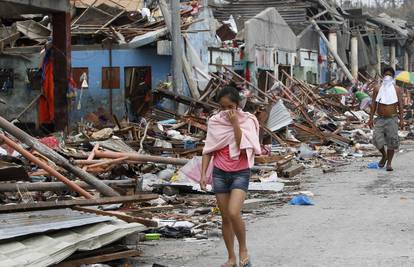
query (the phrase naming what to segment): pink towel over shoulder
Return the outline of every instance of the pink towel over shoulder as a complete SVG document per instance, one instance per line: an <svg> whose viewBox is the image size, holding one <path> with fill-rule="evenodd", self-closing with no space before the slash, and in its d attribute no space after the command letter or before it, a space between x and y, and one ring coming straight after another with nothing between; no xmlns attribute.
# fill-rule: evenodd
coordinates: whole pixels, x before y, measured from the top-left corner
<svg viewBox="0 0 414 267"><path fill-rule="evenodd" d="M203 150L203 154L210 154L227 146L229 146L230 152L230 157L235 160L239 158L241 149L246 151L246 152L250 168L254 166L254 158L255 154L261 154L261 148L259 140L259 124L255 116L247 112L243 112L240 108L237 113L242 134L240 148L238 148L235 139L233 126L228 119L225 111L220 112L209 119L207 135L205 145Z"/></svg>
<svg viewBox="0 0 414 267"><path fill-rule="evenodd" d="M210 154L227 146L229 146L231 157L237 160L240 154L240 149L238 149L235 140L233 127L228 119L225 112L221 112L209 118L208 129L206 141L203 154ZM241 149L245 149L247 155L250 169L254 164L254 154L261 154L261 148L259 140L259 124L255 116L249 113L238 110L237 114L242 132ZM180 172L186 176L190 180L199 183L201 178L201 173L202 157L195 157L181 168ZM206 172L207 184L212 184L213 160L211 160Z"/></svg>

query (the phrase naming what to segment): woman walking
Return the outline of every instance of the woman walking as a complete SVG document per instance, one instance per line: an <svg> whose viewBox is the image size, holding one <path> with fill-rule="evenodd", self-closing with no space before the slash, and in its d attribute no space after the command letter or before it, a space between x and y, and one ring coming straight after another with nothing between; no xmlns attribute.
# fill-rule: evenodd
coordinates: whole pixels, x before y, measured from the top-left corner
<svg viewBox="0 0 414 267"><path fill-rule="evenodd" d="M206 174L209 164L214 164L213 175L213 189L216 195L217 203L221 213L222 219L222 232L228 254L228 260L221 267L232 267L237 266L237 259L234 249L234 238L237 238L239 246L239 267L250 267L251 265L247 250L245 225L241 216L241 210L247 193L251 173L250 170L254 163L254 155L261 152L259 137L259 125L255 116L249 113L242 111L239 106L240 100L240 95L236 88L228 86L220 91L217 96L217 100L221 107L221 111L209 119L207 135L205 146L203 151L202 166L202 173L200 183L202 189L205 190L208 178Z"/></svg>

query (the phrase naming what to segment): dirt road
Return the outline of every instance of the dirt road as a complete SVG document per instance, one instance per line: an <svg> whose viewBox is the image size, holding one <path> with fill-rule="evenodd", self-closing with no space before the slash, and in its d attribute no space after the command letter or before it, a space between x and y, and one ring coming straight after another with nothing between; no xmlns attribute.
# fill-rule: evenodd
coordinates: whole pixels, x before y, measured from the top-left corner
<svg viewBox="0 0 414 267"><path fill-rule="evenodd" d="M367 162L354 163L334 173L324 174L319 170L312 170L304 176L304 189L312 191L315 195L313 199L315 206L287 206L276 209L265 217L248 224L248 242L254 266L414 266L414 152L397 155L395 165L396 172L388 173L383 170L370 170L366 168ZM157 263L169 266L217 267L224 261L226 256L222 241L207 241L203 243L195 243L168 241L159 243L157 248L147 248L147 265L150 257L158 256Z"/></svg>

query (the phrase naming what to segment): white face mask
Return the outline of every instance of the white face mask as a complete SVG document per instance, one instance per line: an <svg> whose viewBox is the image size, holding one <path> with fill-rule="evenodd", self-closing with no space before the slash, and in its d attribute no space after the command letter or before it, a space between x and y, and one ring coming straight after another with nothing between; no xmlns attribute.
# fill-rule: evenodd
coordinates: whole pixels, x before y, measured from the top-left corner
<svg viewBox="0 0 414 267"><path fill-rule="evenodd" d="M392 76L386 75L385 77L384 75L383 81L386 83L394 82L394 78Z"/></svg>

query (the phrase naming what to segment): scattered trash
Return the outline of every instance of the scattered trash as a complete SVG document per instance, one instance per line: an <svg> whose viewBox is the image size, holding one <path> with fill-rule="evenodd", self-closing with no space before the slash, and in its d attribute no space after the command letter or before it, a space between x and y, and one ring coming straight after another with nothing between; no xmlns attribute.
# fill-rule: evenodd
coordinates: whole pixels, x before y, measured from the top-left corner
<svg viewBox="0 0 414 267"><path fill-rule="evenodd" d="M369 163L367 167L370 169L380 169L379 163L377 162L371 162L373 163Z"/></svg>
<svg viewBox="0 0 414 267"><path fill-rule="evenodd" d="M288 203L291 205L314 205L313 203L307 196L303 195L298 195L300 196L296 196Z"/></svg>

